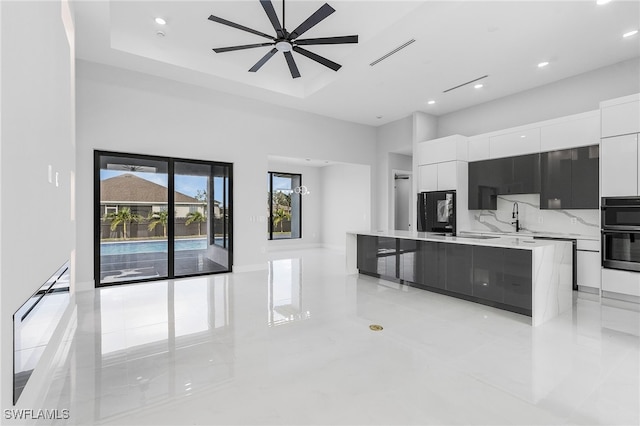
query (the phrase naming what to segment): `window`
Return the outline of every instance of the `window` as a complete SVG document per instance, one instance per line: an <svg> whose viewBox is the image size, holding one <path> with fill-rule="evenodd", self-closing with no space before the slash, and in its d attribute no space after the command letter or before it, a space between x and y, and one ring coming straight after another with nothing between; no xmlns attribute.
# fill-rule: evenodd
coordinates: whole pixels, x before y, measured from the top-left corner
<svg viewBox="0 0 640 426"><path fill-rule="evenodd" d="M302 212L301 204L302 202L300 193L294 190L302 185L302 176L297 174L274 172L269 172L268 175L268 235L270 240L301 238L301 224L302 220L301 216Z"/></svg>

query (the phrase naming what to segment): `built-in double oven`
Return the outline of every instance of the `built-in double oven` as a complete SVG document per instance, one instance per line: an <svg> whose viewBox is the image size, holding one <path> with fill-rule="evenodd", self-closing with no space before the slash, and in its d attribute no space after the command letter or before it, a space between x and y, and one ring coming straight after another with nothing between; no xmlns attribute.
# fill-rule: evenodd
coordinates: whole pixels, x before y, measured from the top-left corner
<svg viewBox="0 0 640 426"><path fill-rule="evenodd" d="M640 272L640 197L603 197L601 205L602 249L602 267L607 268Z"/></svg>

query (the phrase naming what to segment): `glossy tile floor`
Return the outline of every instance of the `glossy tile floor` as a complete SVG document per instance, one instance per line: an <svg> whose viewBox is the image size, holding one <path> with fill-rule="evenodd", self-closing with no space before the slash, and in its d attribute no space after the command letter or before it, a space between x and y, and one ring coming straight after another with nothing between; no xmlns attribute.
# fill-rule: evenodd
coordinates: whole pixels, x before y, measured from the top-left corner
<svg viewBox="0 0 640 426"><path fill-rule="evenodd" d="M456 424L507 425L524 424L597 424L638 425L640 421L640 315L637 305L607 302L575 293L574 310L540 327L532 328L524 316L364 276L344 275L345 256L328 250L316 249L274 254L268 270L98 289L78 297L76 330L62 374L49 393L47 408L70 408L70 424L117 424L121 425L262 424ZM370 331L370 324L383 325L383 331Z"/></svg>

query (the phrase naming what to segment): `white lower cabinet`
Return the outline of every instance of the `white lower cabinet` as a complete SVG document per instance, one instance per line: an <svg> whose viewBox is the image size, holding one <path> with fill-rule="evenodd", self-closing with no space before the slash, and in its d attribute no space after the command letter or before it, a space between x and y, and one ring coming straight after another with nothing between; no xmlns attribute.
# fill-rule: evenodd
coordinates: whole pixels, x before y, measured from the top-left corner
<svg viewBox="0 0 640 426"><path fill-rule="evenodd" d="M577 285L583 287L588 287L600 290L601 284L601 261L599 252L577 250Z"/></svg>
<svg viewBox="0 0 640 426"><path fill-rule="evenodd" d="M634 272L610 269L602 268L602 292L612 292L625 295L640 297L640 272Z"/></svg>

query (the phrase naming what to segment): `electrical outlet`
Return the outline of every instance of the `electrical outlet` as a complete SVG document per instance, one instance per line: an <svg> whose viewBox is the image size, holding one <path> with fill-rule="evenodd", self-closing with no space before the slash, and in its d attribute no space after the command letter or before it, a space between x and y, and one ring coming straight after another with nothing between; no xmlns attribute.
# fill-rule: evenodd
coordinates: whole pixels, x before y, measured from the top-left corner
<svg viewBox="0 0 640 426"><path fill-rule="evenodd" d="M484 223L485 221L485 217L482 215L479 216L479 221L480 223Z"/></svg>
<svg viewBox="0 0 640 426"><path fill-rule="evenodd" d="M577 218L571 218L570 221L571 224L573 225L577 224Z"/></svg>
<svg viewBox="0 0 640 426"><path fill-rule="evenodd" d="M538 216L538 222L539 224L543 224L544 221L544 217L542 216Z"/></svg>

